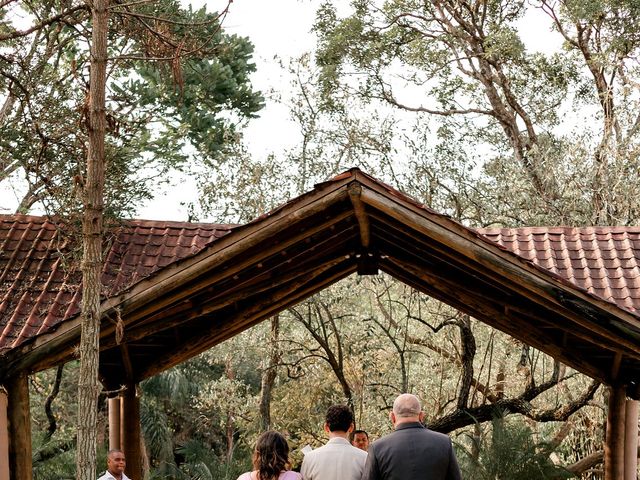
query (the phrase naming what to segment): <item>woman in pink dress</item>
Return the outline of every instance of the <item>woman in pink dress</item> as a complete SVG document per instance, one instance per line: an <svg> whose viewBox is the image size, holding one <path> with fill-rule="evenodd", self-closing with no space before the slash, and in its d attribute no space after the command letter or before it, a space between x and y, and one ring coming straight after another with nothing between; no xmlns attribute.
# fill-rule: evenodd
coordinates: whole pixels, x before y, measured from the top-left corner
<svg viewBox="0 0 640 480"><path fill-rule="evenodd" d="M290 466L288 455L289 455L289 447L285 438L279 433L275 431L267 431L258 438L253 456L253 471L242 474L237 480L302 480L301 474L289 470Z"/></svg>

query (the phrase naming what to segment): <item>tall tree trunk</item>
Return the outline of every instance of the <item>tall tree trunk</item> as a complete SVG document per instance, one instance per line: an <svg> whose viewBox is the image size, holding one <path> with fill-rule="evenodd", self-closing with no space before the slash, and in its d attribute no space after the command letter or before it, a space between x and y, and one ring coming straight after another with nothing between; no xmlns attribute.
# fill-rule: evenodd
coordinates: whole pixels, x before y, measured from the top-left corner
<svg viewBox="0 0 640 480"><path fill-rule="evenodd" d="M226 428L225 426L226 434L227 448L226 457L227 465L231 462L233 456L234 444L234 432L235 426L234 415L235 413L230 406L227 410ZM229 357L226 362L225 369L225 373L228 379L232 380L235 379L235 371L234 371L231 358Z"/></svg>
<svg viewBox="0 0 640 480"><path fill-rule="evenodd" d="M83 230L83 258L82 262L83 284L82 319L80 349L80 368L78 386L77 456L77 468L76 479L81 480L95 480L96 464L97 405L99 390L98 373L100 317L100 275L102 263L103 206L105 167L105 140L106 128L105 105L107 51L108 16L109 0L94 0L88 3L92 12L92 32L90 74L90 85L88 95L86 118L86 126L88 133L88 147L86 177L83 199L84 205Z"/></svg>
<svg viewBox="0 0 640 480"><path fill-rule="evenodd" d="M269 362L262 374L261 383L261 392L259 408L261 430L266 431L270 429L271 425L270 407L272 390L275 382L277 371L277 366L280 361L280 352L278 343L279 337L279 316L277 315L271 319L270 348Z"/></svg>

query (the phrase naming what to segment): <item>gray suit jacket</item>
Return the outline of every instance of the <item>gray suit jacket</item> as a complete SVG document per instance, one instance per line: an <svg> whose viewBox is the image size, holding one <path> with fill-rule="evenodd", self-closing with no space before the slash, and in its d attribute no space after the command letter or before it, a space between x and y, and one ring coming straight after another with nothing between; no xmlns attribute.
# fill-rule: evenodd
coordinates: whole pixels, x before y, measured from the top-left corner
<svg viewBox="0 0 640 480"><path fill-rule="evenodd" d="M370 445L364 471L361 480L461 480L461 473L448 436L428 430L421 423L400 423L394 432L376 441Z"/></svg>

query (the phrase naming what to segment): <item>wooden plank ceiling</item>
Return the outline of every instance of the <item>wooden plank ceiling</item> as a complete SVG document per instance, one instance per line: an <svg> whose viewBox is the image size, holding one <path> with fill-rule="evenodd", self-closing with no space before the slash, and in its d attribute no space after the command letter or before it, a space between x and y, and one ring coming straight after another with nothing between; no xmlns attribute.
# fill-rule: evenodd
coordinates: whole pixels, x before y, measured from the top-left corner
<svg viewBox="0 0 640 480"><path fill-rule="evenodd" d="M635 397L640 374L640 228L604 227L585 229L552 227L546 228L473 230L427 208L355 168L242 227L145 221L129 222L113 238L102 279L105 283L104 318L101 333L100 373L105 387L113 390L126 381L141 381L195 355L319 291L353 273L369 274L380 270L507 333L604 382L623 382ZM35 232L29 248L4 243L0 252L2 299L0 306L0 379L20 369L36 371L73 358L79 337L78 280L69 270L52 275L51 244L63 245L50 234ZM34 248L38 235L48 247ZM31 255L40 267L33 267L24 259ZM146 240L133 233L148 231ZM58 302L42 299L46 292ZM39 274L27 281L29 270ZM190 242L180 236L189 231ZM22 262L17 272L8 272Z"/></svg>

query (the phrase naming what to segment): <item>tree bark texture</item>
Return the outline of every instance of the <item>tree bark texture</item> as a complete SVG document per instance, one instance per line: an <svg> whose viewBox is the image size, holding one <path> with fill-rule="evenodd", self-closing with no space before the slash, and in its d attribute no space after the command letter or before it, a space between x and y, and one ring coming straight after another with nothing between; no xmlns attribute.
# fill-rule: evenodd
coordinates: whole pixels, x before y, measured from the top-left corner
<svg viewBox="0 0 640 480"><path fill-rule="evenodd" d="M270 429L271 423L270 409L272 392L277 373L276 367L280 361L280 352L278 343L279 337L279 316L277 315L271 319L270 344L270 353L269 362L262 374L261 383L261 392L259 409L261 426L261 431L266 431Z"/></svg>
<svg viewBox="0 0 640 480"><path fill-rule="evenodd" d="M9 462L10 480L32 480L32 456L28 376L26 374L22 373L6 381L8 398Z"/></svg>
<svg viewBox="0 0 640 480"><path fill-rule="evenodd" d="M105 145L106 125L105 106L108 20L109 0L96 0L90 2L92 21L91 59L90 64L90 84L87 101L86 122L88 137L88 147L86 177L84 181L83 254L82 269L83 273L80 354L80 368L78 386L77 457L77 480L95 480L96 461L97 406L99 390L98 373L99 351L101 271L102 265L103 205L105 167Z"/></svg>

